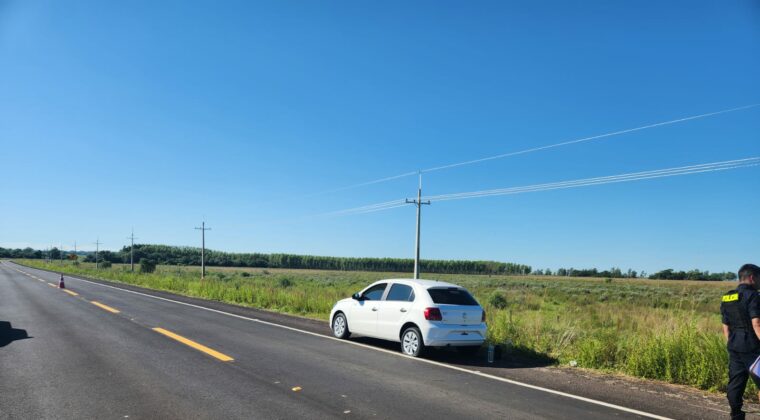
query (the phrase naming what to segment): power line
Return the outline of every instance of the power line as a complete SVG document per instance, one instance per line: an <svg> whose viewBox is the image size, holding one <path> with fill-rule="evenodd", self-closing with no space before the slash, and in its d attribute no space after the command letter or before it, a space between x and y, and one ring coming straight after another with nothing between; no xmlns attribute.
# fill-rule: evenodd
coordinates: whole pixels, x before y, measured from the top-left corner
<svg viewBox="0 0 760 420"><path fill-rule="evenodd" d="M615 131L592 136L574 139L558 143L490 156L428 168L418 171L413 171L350 185L320 192L305 195L304 197L309 197L333 193L386 182L397 179L409 177L421 173L428 173L500 159L525 154L576 144L588 142L653 128L675 124L719 115L754 108L760 106L760 102L748 105L701 114L660 122L647 124L642 126Z"/></svg>
<svg viewBox="0 0 760 420"><path fill-rule="evenodd" d="M706 172L719 171L760 165L760 158L749 158L745 159L673 168L617 175L551 183L521 187L517 187L438 195L425 198L435 201L444 201L487 196L504 195L560 189L624 182L701 173Z"/></svg>
<svg viewBox="0 0 760 420"><path fill-rule="evenodd" d="M317 216L338 216L346 214L356 214L369 213L377 211L386 210L390 208L405 207L407 203L404 198L391 201L352 208L341 210L320 214Z"/></svg>
<svg viewBox="0 0 760 420"><path fill-rule="evenodd" d="M621 130L603 134L571 140L559 143L527 149L519 151L495 155L477 159L456 163L430 168L421 172L431 172L479 163L503 158L556 148L569 145L582 143L648 129L668 125L699 119L731 112L752 108L760 105L759 103L745 106L687 117L677 119L663 122L655 123L633 128Z"/></svg>
<svg viewBox="0 0 760 420"><path fill-rule="evenodd" d="M419 197L432 202L456 200L490 196L509 195L525 193L599 185L687 175L709 172L720 171L757 166L760 165L760 157L742 159L679 167L615 175L524 186L456 193ZM386 202L332 212L323 215L328 216L337 216L361 214L393 209L404 205L402 200L395 200Z"/></svg>

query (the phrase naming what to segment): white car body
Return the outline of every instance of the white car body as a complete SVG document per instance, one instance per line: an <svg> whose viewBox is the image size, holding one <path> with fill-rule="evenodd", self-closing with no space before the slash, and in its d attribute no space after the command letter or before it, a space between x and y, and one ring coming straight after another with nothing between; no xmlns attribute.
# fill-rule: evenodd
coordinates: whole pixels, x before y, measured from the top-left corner
<svg viewBox="0 0 760 420"><path fill-rule="evenodd" d="M404 353L416 356L405 349L402 335L412 326L417 328L421 334L422 347L468 346L475 351L485 341L487 328L483 309L465 289L455 284L430 280L388 279L373 283L352 297L338 301L331 311L330 320L334 335L343 338L353 334L400 342ZM345 321L336 326L336 317L343 313ZM438 303L434 301L431 293L435 295ZM387 286L380 292L382 283ZM402 299L409 294L407 300ZM340 327L348 327L345 331Z"/></svg>

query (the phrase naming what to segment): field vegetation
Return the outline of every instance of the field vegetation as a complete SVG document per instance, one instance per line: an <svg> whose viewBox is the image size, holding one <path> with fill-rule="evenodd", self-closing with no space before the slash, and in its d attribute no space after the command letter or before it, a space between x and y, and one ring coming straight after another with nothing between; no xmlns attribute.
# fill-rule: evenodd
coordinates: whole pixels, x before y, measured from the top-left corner
<svg viewBox="0 0 760 420"><path fill-rule="evenodd" d="M582 367L622 373L644 378L657 379L713 391L724 390L727 383L727 354L721 332L719 312L720 296L736 284L725 282L709 282L496 275L461 275L440 274L429 277L466 286L486 308L490 342L504 346L514 354L526 355L565 365L573 362ZM159 265L152 273L129 272L129 265L115 264L107 269L96 270L92 263L48 262L37 260L18 260L25 265L121 282L187 295L326 320L334 302L350 295L376 279L409 277L400 273L246 268L211 268L202 282L197 267ZM756 395L757 389L749 388L747 395Z"/></svg>

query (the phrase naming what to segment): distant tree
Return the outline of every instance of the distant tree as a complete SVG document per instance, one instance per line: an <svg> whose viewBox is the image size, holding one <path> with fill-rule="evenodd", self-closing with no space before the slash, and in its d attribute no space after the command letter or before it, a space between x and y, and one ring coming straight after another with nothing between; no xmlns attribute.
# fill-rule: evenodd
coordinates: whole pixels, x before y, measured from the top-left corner
<svg viewBox="0 0 760 420"><path fill-rule="evenodd" d="M54 260L60 259L61 257L61 251L57 248L55 247L50 250L50 258Z"/></svg>

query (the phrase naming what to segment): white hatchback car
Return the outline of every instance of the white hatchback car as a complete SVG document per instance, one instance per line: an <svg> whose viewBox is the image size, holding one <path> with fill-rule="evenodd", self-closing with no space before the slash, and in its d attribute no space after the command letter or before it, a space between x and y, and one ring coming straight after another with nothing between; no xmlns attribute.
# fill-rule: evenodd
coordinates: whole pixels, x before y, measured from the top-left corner
<svg viewBox="0 0 760 420"><path fill-rule="evenodd" d="M331 311L330 318L331 326L334 336L343 339L355 334L400 342L402 352L408 355L417 357L428 347L456 346L462 352L473 354L477 351L486 338L485 311L465 288L449 283L427 280L390 279L376 282L349 298L338 301Z"/></svg>

